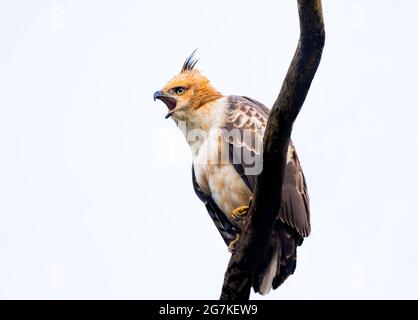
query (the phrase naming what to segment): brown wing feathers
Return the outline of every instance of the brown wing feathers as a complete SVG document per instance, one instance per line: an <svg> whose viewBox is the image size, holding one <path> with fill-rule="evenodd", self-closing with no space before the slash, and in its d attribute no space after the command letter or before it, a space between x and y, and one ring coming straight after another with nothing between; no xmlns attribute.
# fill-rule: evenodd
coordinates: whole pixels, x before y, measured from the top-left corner
<svg viewBox="0 0 418 320"><path fill-rule="evenodd" d="M244 153L250 153L259 165L262 161L262 144L264 131L270 111L260 103L250 98L238 96L230 96L228 102L227 121L225 125L226 132L229 133L234 130L238 130L239 135L234 135L233 143L231 143L231 137L224 136L225 140L229 142L230 159L233 163L234 167L251 191L254 192L255 185L257 174L245 174L254 163L247 163L243 161L235 161L244 159ZM303 173L294 147L291 141L289 147L288 159L285 170L285 176L283 184L282 199L282 208L279 214L281 221L289 226L297 232L300 236L304 237L308 236L310 232L309 205L309 198ZM246 128L251 134L245 134L243 133Z"/></svg>

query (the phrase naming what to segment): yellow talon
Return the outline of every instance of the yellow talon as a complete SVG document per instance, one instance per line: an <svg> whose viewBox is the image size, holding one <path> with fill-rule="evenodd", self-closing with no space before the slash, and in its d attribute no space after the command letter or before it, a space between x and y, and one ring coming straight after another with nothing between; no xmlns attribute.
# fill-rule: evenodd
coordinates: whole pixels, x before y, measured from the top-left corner
<svg viewBox="0 0 418 320"><path fill-rule="evenodd" d="M249 200L249 204L235 208L231 213L231 217L236 221L244 220L246 217L252 202L253 198L252 195Z"/></svg>
<svg viewBox="0 0 418 320"><path fill-rule="evenodd" d="M231 254L232 253L235 251L237 243L240 237L240 234L237 234L235 239L230 242L228 246L228 250Z"/></svg>
<svg viewBox="0 0 418 320"><path fill-rule="evenodd" d="M247 205L243 206L241 206L235 209L231 212L231 216L234 220L239 221L239 220L243 220L245 219L249 209L249 206Z"/></svg>

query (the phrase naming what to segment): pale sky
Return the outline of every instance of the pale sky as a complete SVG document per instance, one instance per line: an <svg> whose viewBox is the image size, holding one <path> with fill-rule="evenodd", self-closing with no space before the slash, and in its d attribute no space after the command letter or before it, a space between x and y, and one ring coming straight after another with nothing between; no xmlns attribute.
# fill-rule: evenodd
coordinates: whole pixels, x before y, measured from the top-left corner
<svg viewBox="0 0 418 320"><path fill-rule="evenodd" d="M183 136L171 120L165 120L166 108L151 96L179 71L185 58L198 47L199 67L221 93L247 95L271 106L277 95L298 40L298 22L296 1L202 0L109 1L89 0L12 1L0 0L0 7L0 298L159 299L218 299L230 255L204 207L193 191L191 180L191 155ZM293 137L307 180L311 200L312 234L298 250L298 263L295 274L264 299L343 299L418 298L418 210L416 206L418 143L416 88L418 46L416 40L418 3L412 0L397 1L339 1L323 0L327 38L322 61L294 130Z"/></svg>

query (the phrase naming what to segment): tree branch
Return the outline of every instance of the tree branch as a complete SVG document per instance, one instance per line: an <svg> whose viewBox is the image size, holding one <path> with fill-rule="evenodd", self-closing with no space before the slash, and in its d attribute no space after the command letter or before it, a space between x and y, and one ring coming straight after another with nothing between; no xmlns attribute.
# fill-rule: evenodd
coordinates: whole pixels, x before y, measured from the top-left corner
<svg viewBox="0 0 418 320"><path fill-rule="evenodd" d="M248 300L254 278L256 274L261 255L273 231L274 222L277 217L281 204L281 194L288 147L293 125L306 97L320 61L325 40L325 33L323 20L321 0L298 0L298 6L300 25L300 37L296 51L283 83L279 94L273 106L267 125L264 137L263 162L263 170L258 176L253 199L244 229L241 234L236 250L231 258L226 272L220 300Z"/></svg>

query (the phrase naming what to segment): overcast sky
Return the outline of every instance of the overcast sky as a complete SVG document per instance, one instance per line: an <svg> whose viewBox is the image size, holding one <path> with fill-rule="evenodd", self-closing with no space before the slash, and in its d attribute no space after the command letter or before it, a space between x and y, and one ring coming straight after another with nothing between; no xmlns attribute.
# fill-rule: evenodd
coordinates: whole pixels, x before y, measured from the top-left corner
<svg viewBox="0 0 418 320"><path fill-rule="evenodd" d="M298 22L296 1L202 0L106 1L56 0L22 1L0 0L0 298L138 298L217 299L230 254L202 204L194 194L191 181L191 155L183 136L171 120L165 120L166 106L152 100L152 95L179 71L185 58L198 46L199 66L221 93L247 95L271 106L277 95L298 40ZM341 1L323 0L327 38L321 64L292 134L308 183L311 201L312 233L298 250L298 264L295 274L265 299L321 298L418 298L418 216L416 188L418 154L417 101L417 1Z"/></svg>

